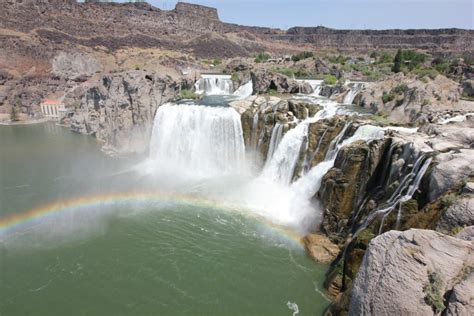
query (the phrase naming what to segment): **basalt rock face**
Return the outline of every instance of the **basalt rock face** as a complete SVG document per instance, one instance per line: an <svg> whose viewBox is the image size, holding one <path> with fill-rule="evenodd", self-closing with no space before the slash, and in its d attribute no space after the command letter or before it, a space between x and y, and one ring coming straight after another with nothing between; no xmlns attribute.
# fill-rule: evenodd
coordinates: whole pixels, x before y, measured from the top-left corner
<svg viewBox="0 0 474 316"><path fill-rule="evenodd" d="M237 102L233 104L242 115L241 117L244 141L248 151L257 153L258 159L262 163L266 160L270 150L277 149L274 143L272 147L272 139L275 143L278 137L280 140L288 131L296 126L297 122L314 115L319 109L318 105L288 101L273 97L254 96L243 101Z"/></svg>
<svg viewBox="0 0 474 316"><path fill-rule="evenodd" d="M353 286L349 314L354 315L430 315L444 313L448 315L472 315L474 311L474 284L473 280L474 256L474 243L448 236L433 231L412 229L404 232L391 231L381 235L371 241Z"/></svg>
<svg viewBox="0 0 474 316"><path fill-rule="evenodd" d="M469 226L474 226L474 194L469 194L463 196L454 202L444 213L438 222L436 229L441 232L446 233L450 233L457 229L463 228Z"/></svg>
<svg viewBox="0 0 474 316"><path fill-rule="evenodd" d="M291 79L286 76L280 74L267 71L257 71L252 74L252 78L254 85L254 94L258 94L265 93L271 90L277 91L279 93L305 93L307 94L312 92L312 88L307 82L301 83L295 80Z"/></svg>
<svg viewBox="0 0 474 316"><path fill-rule="evenodd" d="M369 84L363 90L355 99L355 104L366 108L382 116L386 116L390 120L400 123L421 125L430 121L432 116L441 111L456 109L461 95L461 91L459 84L441 75L436 76L434 79L424 78L423 81L414 76L404 76L401 72L385 80Z"/></svg>
<svg viewBox="0 0 474 316"><path fill-rule="evenodd" d="M104 150L113 153L123 154L134 153L143 153L147 150L156 111L160 105L175 98L179 91L179 85L168 77L163 77L156 74L137 71L103 76L99 82L85 91L80 103L74 110L74 115L71 120L71 130L79 133L93 135L100 141L104 143Z"/></svg>
<svg viewBox="0 0 474 316"><path fill-rule="evenodd" d="M76 80L80 78L84 79L90 77L94 74L99 72L102 70L102 66L98 60L91 56L87 54L75 53L69 54L62 52L55 57L52 62L52 72L57 76L67 79Z"/></svg>
<svg viewBox="0 0 474 316"><path fill-rule="evenodd" d="M285 35L276 35L272 38L299 43L314 43L321 47L354 50L372 49L376 48L381 49L393 49L410 47L414 48L430 50L469 51L474 51L474 32L470 30L448 29L426 30L337 30L323 27L296 27L288 29Z"/></svg>
<svg viewBox="0 0 474 316"><path fill-rule="evenodd" d="M324 208L324 217L322 225L322 230L333 239L337 240L339 235L345 228L353 210L358 208L361 203L366 193L369 182L380 162L386 147L389 142L388 138L374 141L368 143L361 141L348 145L342 148L339 153L334 164L334 167L327 172L322 181L321 189L319 191L318 196Z"/></svg>

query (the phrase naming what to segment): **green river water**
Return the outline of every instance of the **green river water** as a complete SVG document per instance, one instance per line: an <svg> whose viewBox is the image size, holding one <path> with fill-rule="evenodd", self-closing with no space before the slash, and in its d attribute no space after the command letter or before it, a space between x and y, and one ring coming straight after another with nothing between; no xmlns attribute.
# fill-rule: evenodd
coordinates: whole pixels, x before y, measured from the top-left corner
<svg viewBox="0 0 474 316"><path fill-rule="evenodd" d="M59 212L16 227L0 227L0 315L293 315L295 309L288 306L288 302L297 304L300 315L320 315L329 303L321 293L323 279L326 267L315 264L305 253L301 245L287 233L255 217L207 203L177 200L173 201L148 201L111 205L92 205L80 210ZM101 153L93 138L75 134L52 124L23 126L0 126L0 222L9 215L25 212L47 204L99 194L150 189L151 184L133 173L125 171L137 162L108 158Z"/></svg>

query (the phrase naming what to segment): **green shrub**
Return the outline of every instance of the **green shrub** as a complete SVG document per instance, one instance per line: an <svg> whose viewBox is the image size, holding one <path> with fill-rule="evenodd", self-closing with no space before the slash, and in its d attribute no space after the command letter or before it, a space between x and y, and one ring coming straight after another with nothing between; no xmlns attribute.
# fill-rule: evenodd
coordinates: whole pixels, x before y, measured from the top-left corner
<svg viewBox="0 0 474 316"><path fill-rule="evenodd" d="M302 60L309 58L315 57L314 56L314 54L315 53L306 51L299 54L295 55L292 56L292 61L296 62Z"/></svg>
<svg viewBox="0 0 474 316"><path fill-rule="evenodd" d="M408 90L408 86L405 84L402 84L398 85L391 90L391 92L397 95L402 94L403 94Z"/></svg>
<svg viewBox="0 0 474 316"><path fill-rule="evenodd" d="M231 76L231 80L234 81L239 81L239 77L237 73L235 72L233 72Z"/></svg>
<svg viewBox="0 0 474 316"><path fill-rule="evenodd" d="M444 284L443 286L443 281L440 274L436 272L429 273L429 283L424 286L423 290L426 295L425 298L425 302L432 307L435 314L441 313L446 307L445 307L442 293L444 292L443 290Z"/></svg>
<svg viewBox="0 0 474 316"><path fill-rule="evenodd" d="M394 100L395 99L395 95L393 93L383 92L382 99L383 103L385 104L389 102Z"/></svg>
<svg viewBox="0 0 474 316"><path fill-rule="evenodd" d="M338 57L332 56L327 59L331 62L331 63L344 65L349 58L350 60L350 57L343 56L341 55L336 56Z"/></svg>
<svg viewBox="0 0 474 316"><path fill-rule="evenodd" d="M271 56L269 54L265 53L259 53L255 58L255 62L258 63L264 62L271 58Z"/></svg>
<svg viewBox="0 0 474 316"><path fill-rule="evenodd" d="M418 76L419 79L424 79L422 78L428 77L434 80L439 73L438 72L436 69L419 67L413 70L412 73Z"/></svg>
<svg viewBox="0 0 474 316"><path fill-rule="evenodd" d="M278 91L275 89L270 89L266 92L271 96L275 96L279 95Z"/></svg>
<svg viewBox="0 0 474 316"><path fill-rule="evenodd" d="M308 71L302 68L278 68L274 70L276 72L284 75L288 77L296 77L301 78L310 77L311 75Z"/></svg>
<svg viewBox="0 0 474 316"><path fill-rule="evenodd" d="M454 204L457 199L457 197L455 194L451 193L450 194L446 194L440 198L440 201L443 208L448 208L452 205Z"/></svg>
<svg viewBox="0 0 474 316"><path fill-rule="evenodd" d="M220 59L214 59L212 63L213 65L217 66L221 64L222 64L222 60Z"/></svg>
<svg viewBox="0 0 474 316"><path fill-rule="evenodd" d="M180 92L180 97L183 99L197 99L199 96L193 91L189 89L182 89Z"/></svg>
<svg viewBox="0 0 474 316"><path fill-rule="evenodd" d="M392 63L394 59L394 56L391 54L387 52L382 52L384 53L381 53L377 60L376 64L381 64Z"/></svg>
<svg viewBox="0 0 474 316"><path fill-rule="evenodd" d="M394 65L393 66L392 71L396 73L399 72L408 72L418 67L424 63L427 57L425 54L421 53L411 50L398 50L393 61Z"/></svg>
<svg viewBox="0 0 474 316"><path fill-rule="evenodd" d="M334 85L336 84L338 80L337 79L334 75L327 75L324 79L324 83L328 85Z"/></svg>

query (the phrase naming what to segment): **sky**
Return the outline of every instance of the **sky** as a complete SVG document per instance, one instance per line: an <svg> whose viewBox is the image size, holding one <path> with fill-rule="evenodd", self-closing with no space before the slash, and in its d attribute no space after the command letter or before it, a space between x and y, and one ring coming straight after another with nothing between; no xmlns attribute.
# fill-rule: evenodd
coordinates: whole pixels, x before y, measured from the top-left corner
<svg viewBox="0 0 474 316"><path fill-rule="evenodd" d="M334 0L185 0L185 2L200 4L218 8L220 19L225 22L254 26L265 26L286 29L293 26L323 26L342 29L376 29L399 28L405 29L410 28L448 28L452 27L474 29L474 0ZM173 9L177 1L169 0L148 0L148 2L160 8L169 10Z"/></svg>

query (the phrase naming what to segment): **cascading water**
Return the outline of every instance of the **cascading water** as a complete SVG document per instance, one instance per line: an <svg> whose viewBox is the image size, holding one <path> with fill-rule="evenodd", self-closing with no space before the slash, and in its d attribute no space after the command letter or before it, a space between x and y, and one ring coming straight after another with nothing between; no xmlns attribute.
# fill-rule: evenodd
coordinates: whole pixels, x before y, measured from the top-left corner
<svg viewBox="0 0 474 316"><path fill-rule="evenodd" d="M251 79L250 81L243 85L238 88L233 94L235 96L239 98L239 99L243 99L248 97L252 95L253 93L253 84Z"/></svg>
<svg viewBox="0 0 474 316"><path fill-rule="evenodd" d="M197 94L212 95L231 95L233 92L233 83L230 75L202 75L200 79L195 83L195 89Z"/></svg>
<svg viewBox="0 0 474 316"><path fill-rule="evenodd" d="M371 212L353 234L354 238L358 236L360 232L367 228L375 219L380 218L381 220L379 231L381 233L385 219L398 205L399 209L397 216L397 226L399 225L401 217L402 204L411 199L417 190L422 179L429 167L432 161L432 158L427 158L423 155L419 155L411 171L406 174L400 182L400 184L387 201L380 207Z"/></svg>
<svg viewBox="0 0 474 316"><path fill-rule="evenodd" d="M313 92L311 95L315 96L319 96L321 92L324 81L322 80L317 80L303 79L299 79L296 81L303 83L309 83L313 90Z"/></svg>
<svg viewBox="0 0 474 316"><path fill-rule="evenodd" d="M367 142L376 139L383 138L385 133L383 129L379 127L370 125L365 125L358 128L354 134L354 135L342 141L350 124L351 123L347 123L340 133L332 142L324 160L313 168L305 175L292 184L292 189L302 196L309 199L313 197L318 192L321 185L321 182L324 176L334 165L339 150L344 146L359 140L363 140Z"/></svg>
<svg viewBox="0 0 474 316"><path fill-rule="evenodd" d="M332 103L327 103L324 107L324 109L318 112L314 117L307 119L300 123L294 128L286 133L283 138L272 153L272 155L267 157L267 162L263 171L262 176L285 185L289 185L293 177L295 168L299 155L302 144L307 137L309 125L319 120L332 117L337 114L337 106Z"/></svg>
<svg viewBox="0 0 474 316"><path fill-rule="evenodd" d="M201 178L205 178L239 172L244 163L244 143L239 114L231 107L212 107L192 105L183 105L165 104L158 109L155 119L150 148L150 158L153 162L154 168L160 171L171 172Z"/></svg>
<svg viewBox="0 0 474 316"><path fill-rule="evenodd" d="M343 104L352 104L355 98L361 91L364 87L364 83L360 82L355 82L357 83L353 83L349 91L346 95L343 101Z"/></svg>

